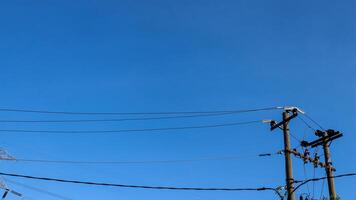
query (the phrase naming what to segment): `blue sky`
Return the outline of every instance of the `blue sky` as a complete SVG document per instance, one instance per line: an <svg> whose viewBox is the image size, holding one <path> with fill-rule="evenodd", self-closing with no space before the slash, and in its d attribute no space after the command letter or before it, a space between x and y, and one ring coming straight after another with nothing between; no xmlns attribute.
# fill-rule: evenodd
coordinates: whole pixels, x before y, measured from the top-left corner
<svg viewBox="0 0 356 200"><path fill-rule="evenodd" d="M72 111L111 112L170 111L242 109L281 105L298 105L325 127L342 131L345 136L332 144L332 152L334 163L339 173L356 171L356 157L352 155L355 140L356 60L356 1L263 1L259 0L239 1L163 1L159 0L151 1L20 1L15 0L0 2L0 89L1 93L0 108L25 108ZM2 133L1 146L18 158L65 160L147 160L196 158L222 156L232 156L276 151L282 148L282 134L278 131L270 132L267 125L257 124L245 126L153 133L115 134L46 134ZM230 161L218 161L171 164L101 166L40 164L0 162L1 171L62 178L145 185L241 187L276 186L284 184L284 163L282 157L267 158L249 158ZM34 181L10 178L16 181L57 193L75 199L121 199L128 200L145 199L149 200L164 199L210 200L223 199L276 199L272 192L191 192L139 190L84 186ZM5 129L76 130L94 130L195 125L266 119L280 119L280 110L223 117L181 120L83 124L0 124ZM77 119L82 117L1 112L1 119ZM336 180L337 191L343 199L355 198L355 177ZM314 139L313 132L307 129L298 119L291 123L293 134L300 138ZM16 190L33 199L57 199L52 197L8 183ZM303 164L294 158L295 179L304 179ZM319 199L322 183L316 183L315 194ZM313 167L307 167L308 176L313 176ZM323 169L316 169L316 175L323 176ZM303 187L299 192L308 192L307 187ZM297 142L292 140L293 146L297 146Z"/></svg>

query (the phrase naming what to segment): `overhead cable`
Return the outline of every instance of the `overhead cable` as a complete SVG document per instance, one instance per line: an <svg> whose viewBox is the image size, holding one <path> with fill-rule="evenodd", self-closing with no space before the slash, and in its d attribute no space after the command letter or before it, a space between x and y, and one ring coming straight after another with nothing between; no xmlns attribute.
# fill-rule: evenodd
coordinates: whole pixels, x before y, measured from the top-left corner
<svg viewBox="0 0 356 200"><path fill-rule="evenodd" d="M0 132L7 132L28 133L112 133L133 132L141 132L162 131L177 130L196 129L213 128L226 127L251 124L257 123L261 123L263 121L261 120L253 120L255 121L235 122L231 123L215 124L206 125L192 126L171 127L159 128L153 128L133 129L129 129L107 130L42 130L20 129L0 129Z"/></svg>
<svg viewBox="0 0 356 200"><path fill-rule="evenodd" d="M75 115L164 115L191 114L202 114L223 113L227 113L231 112L236 113L253 112L271 110L279 109L281 107L267 107L263 108L252 109L236 110L225 110L203 111L183 111L151 112L85 112L63 111L58 111L42 110L24 109L2 108L0 108L0 111L5 112L14 112L31 113L50 114L54 114Z"/></svg>
<svg viewBox="0 0 356 200"><path fill-rule="evenodd" d="M151 120L170 119L191 118L203 117L220 116L237 114L234 112L226 112L224 113L211 113L205 114L185 115L171 116L151 117L130 118L120 118L100 119L76 119L46 120L22 120L24 119L16 120L0 120L0 123L72 123L93 122L109 122L130 121L142 121Z"/></svg>
<svg viewBox="0 0 356 200"><path fill-rule="evenodd" d="M308 115L306 114L303 115L306 117L321 129L324 130L325 130L318 122Z"/></svg>
<svg viewBox="0 0 356 200"><path fill-rule="evenodd" d="M324 177L315 178L303 180L295 180L294 183L301 183L292 191L294 192L303 185L309 182L314 182L327 179L328 177L326 176ZM340 178L345 177L356 176L356 173L345 173L347 174L342 174L333 176L330 178Z"/></svg>
<svg viewBox="0 0 356 200"><path fill-rule="evenodd" d="M306 126L308 128L315 132L317 130L315 129L306 121L302 118L303 117L298 116L298 120L299 118Z"/></svg>
<svg viewBox="0 0 356 200"><path fill-rule="evenodd" d="M280 154L281 153L261 153L263 154L250 155L232 156L204 158L192 159L188 159L166 160L157 160L135 161L85 161L63 160L55 160L33 159L1 159L4 161L25 162L36 163L63 164L85 164L94 165L98 164L103 165L112 165L110 164L117 165L139 164L159 164L180 163L186 163L204 161L211 161L232 160L236 160L244 158L255 157L269 157Z"/></svg>
<svg viewBox="0 0 356 200"><path fill-rule="evenodd" d="M204 191L260 191L271 190L275 191L275 189L270 187L248 188L225 188L211 187L207 188L199 187L180 187L160 186L156 186L136 185L118 184L110 183L106 183L94 182L86 181L70 180L54 178L42 177L32 176L17 174L0 172L0 175L14 177L15 177L38 180L51 181L66 183L81 184L89 185L102 186L117 187L132 188L145 189L166 190L177 190Z"/></svg>

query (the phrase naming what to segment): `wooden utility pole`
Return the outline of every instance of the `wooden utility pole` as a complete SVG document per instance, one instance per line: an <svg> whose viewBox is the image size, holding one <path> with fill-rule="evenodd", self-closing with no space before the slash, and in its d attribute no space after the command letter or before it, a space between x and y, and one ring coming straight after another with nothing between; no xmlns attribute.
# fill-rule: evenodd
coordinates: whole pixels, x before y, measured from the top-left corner
<svg viewBox="0 0 356 200"><path fill-rule="evenodd" d="M337 198L334 181L333 175L333 171L335 171L334 167L332 165L329 146L330 146L330 142L334 140L343 136L340 132L329 129L330 130L323 131L319 130L315 131L315 135L319 137L320 138L316 140L311 142L307 142L303 141L301 145L305 147L309 146L313 147L313 148L320 145L323 146L325 163L325 169L327 176L329 195L330 200L336 200Z"/></svg>
<svg viewBox="0 0 356 200"><path fill-rule="evenodd" d="M325 169L327 176L328 185L329 193L330 200L336 200L337 197L335 187L333 175L332 165L330 155L329 145L327 141L326 143L324 140L323 144L324 154L325 162L326 166Z"/></svg>
<svg viewBox="0 0 356 200"><path fill-rule="evenodd" d="M303 111L296 107L283 107L284 111L282 115L283 121L278 123L273 120L269 120L270 126L271 126L270 130L272 131L277 128L281 129L283 130L284 144L285 166L286 180L287 200L295 200L294 190L294 184L292 164L291 156L292 154L304 160L305 163L311 162L316 167L321 166L319 167L325 168L327 176L328 185L330 200L336 200L337 196L335 188L333 173L336 169L332 165L329 148L331 141L332 141L343 136L339 131L335 131L330 129L325 131L317 130L314 134L320 138L316 140L311 142L301 141L301 147L310 147L314 148L317 146L323 146L325 162L320 162L319 158L316 154L314 158L310 157L306 151L303 153L298 152L296 149L291 149L290 138L289 121L297 116L299 112L304 114ZM288 114L292 113L292 115Z"/></svg>
<svg viewBox="0 0 356 200"><path fill-rule="evenodd" d="M290 144L290 137L289 122L288 117L289 119L289 114L286 110L284 113L283 111L283 125L284 145L285 164L286 176L286 181L288 196L287 200L293 200L295 199L293 190L294 192L294 182L293 175L292 162L290 152L291 149Z"/></svg>
<svg viewBox="0 0 356 200"><path fill-rule="evenodd" d="M291 147L290 142L290 138L289 121L297 116L298 112L298 108L290 108L292 109L287 109L283 112L282 117L283 121L282 121L278 123L275 121L270 121L271 129L272 130L279 128L283 130L284 144L285 165L286 180L287 200L295 200L294 189L294 184L293 173L291 155L292 150ZM290 112L294 113L290 116L289 117L289 112Z"/></svg>

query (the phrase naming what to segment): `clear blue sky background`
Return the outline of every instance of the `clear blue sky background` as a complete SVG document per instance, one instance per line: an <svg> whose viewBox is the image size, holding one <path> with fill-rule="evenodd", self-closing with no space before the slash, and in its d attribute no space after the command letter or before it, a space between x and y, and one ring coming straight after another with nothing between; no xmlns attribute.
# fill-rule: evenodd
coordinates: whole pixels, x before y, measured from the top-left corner
<svg viewBox="0 0 356 200"><path fill-rule="evenodd" d="M354 77L356 72L356 2L352 0L338 1L285 1L279 0L207 1L164 1L160 0L144 1L20 1L14 0L0 2L0 108L26 108L73 111L127 112L241 109L280 105L298 105L327 128L333 128L344 132L345 136L332 144L332 152L335 165L340 173L356 171L356 158L353 154L356 140L355 114L356 82ZM18 158L77 160L146 160L199 158L206 157L247 155L265 152L274 152L282 148L282 136L280 131L270 132L267 125L257 124L246 126L153 133L107 134L43 134L1 133L1 146ZM10 163L3 160L0 164L1 171L62 178L144 185L242 187L277 186L284 184L284 163L282 157L268 158L246 158L238 160L169 164L103 166ZM277 199L272 192L200 192L158 191L97 187L35 181L11 178L16 181L57 193L75 199L169 200L266 199ZM196 125L244 121L260 119L280 119L280 111L274 111L223 117L181 120L86 124L1 124L2 129L78 130L92 130ZM355 199L356 178L336 179L337 192L346 200ZM78 119L80 116L58 116L3 112L0 119ZM297 119L291 123L292 132L299 138L315 139L314 134ZM57 199L10 183L12 188L33 199ZM295 179L304 179L302 162L294 158ZM316 183L315 194L319 199L322 183ZM316 169L316 176L323 176L323 169ZM306 167L310 178L313 173L313 167ZM308 192L307 186L298 192ZM296 140L292 140L293 146L297 146ZM8 199L19 199L12 196Z"/></svg>

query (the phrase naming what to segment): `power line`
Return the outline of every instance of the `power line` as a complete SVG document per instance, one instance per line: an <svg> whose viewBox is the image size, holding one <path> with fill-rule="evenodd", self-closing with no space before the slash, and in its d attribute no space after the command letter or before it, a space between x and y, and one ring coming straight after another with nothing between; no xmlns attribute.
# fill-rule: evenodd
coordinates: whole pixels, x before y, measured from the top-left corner
<svg viewBox="0 0 356 200"><path fill-rule="evenodd" d="M227 113L231 112L236 113L253 112L280 109L280 107L266 107L264 108L251 109L237 110L225 110L203 111L180 111L158 112L84 112L62 111L58 111L42 110L24 109L2 108L0 108L0 111L5 112L16 112L31 113L50 114L54 114L75 115L157 115L188 114L194 114L223 113Z"/></svg>
<svg viewBox="0 0 356 200"><path fill-rule="evenodd" d="M303 166L304 178L306 179L308 177L306 168L306 164L304 161ZM310 189L308 184L307 183L307 189L309 195L310 193Z"/></svg>
<svg viewBox="0 0 356 200"><path fill-rule="evenodd" d="M319 199L322 199L322 197L324 193L324 191L325 179L323 179L322 183L321 190L320 194Z"/></svg>
<svg viewBox="0 0 356 200"><path fill-rule="evenodd" d="M305 113L304 112L304 116L305 116L316 125L320 128L320 129L325 130L318 122L311 117Z"/></svg>
<svg viewBox="0 0 356 200"><path fill-rule="evenodd" d="M208 161L234 160L251 157L270 157L276 155L280 155L280 153L261 153L263 154L248 155L224 157L220 157L202 158L195 159L165 160L158 160L136 161L84 161L62 160L55 160L33 159L2 159L5 161L24 162L39 163L60 164L87 164L92 165L97 164L108 165L113 164L118 165L123 164L121 165L130 164L158 164L163 163L161 164L178 163L187 163L191 162Z"/></svg>
<svg viewBox="0 0 356 200"><path fill-rule="evenodd" d="M163 131L176 130L197 129L211 128L226 127L232 126L245 125L257 123L261 123L263 121L261 120L253 120L255 121L236 122L232 123L214 124L210 125L190 126L177 127L155 128L133 129L129 129L107 130L62 130L64 131L56 130L39 130L17 129L0 129L0 132L8 132L27 133L112 133L133 132L143 132L148 131L146 132L155 131Z"/></svg>
<svg viewBox="0 0 356 200"><path fill-rule="evenodd" d="M315 178L303 180L295 180L294 183L301 183L294 189L293 193L294 192L303 185L309 182L316 182L322 180L324 180L328 178L326 175L325 177ZM348 173L344 174L333 176L330 178L340 178L345 177L356 176L356 173Z"/></svg>
<svg viewBox="0 0 356 200"><path fill-rule="evenodd" d="M213 187L209 188L197 187L180 187L158 186L151 186L135 185L117 184L111 183L107 183L91 182L87 181L69 180L53 178L44 177L40 177L24 175L10 173L6 173L0 172L0 175L7 176L24 178L29 179L60 182L66 183L81 184L89 185L102 186L116 187L133 188L146 189L165 190L182 190L189 191L187 190L194 191L260 191L271 190L275 191L276 189L270 187L248 188L221 188Z"/></svg>
<svg viewBox="0 0 356 200"><path fill-rule="evenodd" d="M302 117L298 116L298 120L299 118L306 126L307 127L315 132L317 130L313 128L310 124L305 121Z"/></svg>
<svg viewBox="0 0 356 200"><path fill-rule="evenodd" d="M0 123L72 123L91 122L109 122L130 121L139 121L152 120L169 119L190 118L204 117L219 116L230 115L237 114L239 113L233 112L226 112L224 113L215 113L201 114L189 115L171 116L151 117L131 118L120 118L100 119L75 119L55 120L0 120Z"/></svg>
<svg viewBox="0 0 356 200"><path fill-rule="evenodd" d="M290 133L290 136L293 136L291 137L300 143L302 140L298 139L295 135Z"/></svg>
<svg viewBox="0 0 356 200"><path fill-rule="evenodd" d="M312 199L314 199L315 195L315 182L313 182L312 189ZM313 180L315 178L316 174L316 169L314 166L313 171Z"/></svg>

